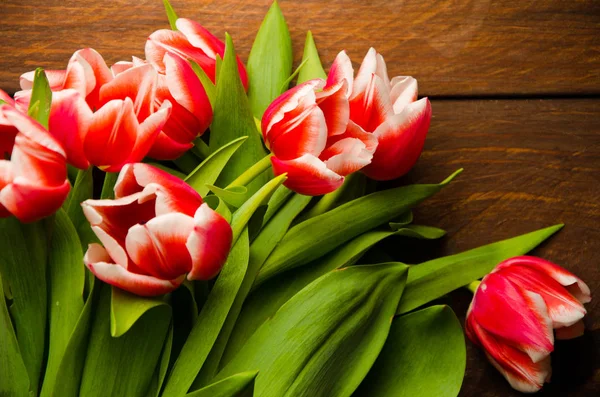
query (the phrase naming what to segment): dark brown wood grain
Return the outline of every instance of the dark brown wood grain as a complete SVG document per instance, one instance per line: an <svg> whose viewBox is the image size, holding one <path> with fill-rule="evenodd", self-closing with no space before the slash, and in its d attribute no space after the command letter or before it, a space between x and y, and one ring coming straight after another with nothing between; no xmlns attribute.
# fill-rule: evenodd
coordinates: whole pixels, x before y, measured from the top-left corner
<svg viewBox="0 0 600 397"><path fill-rule="evenodd" d="M431 96L600 93L600 2L593 0L566 1L562 0L371 0L319 0L293 1L281 0L280 4L287 19L293 39L296 59L300 58L306 30L312 29L326 67L340 50L346 49L357 65L371 45L375 47L386 57L392 75L412 75L419 79L421 94ZM0 10L0 87L10 92L18 90L18 75L39 66L50 68L63 68L73 52L79 48L92 47L104 54L109 63L142 55L146 37L155 30L168 27L161 0L124 0L102 1L54 0L1 0ZM172 0L179 15L197 20L221 38L226 30L232 34L241 56L246 58L256 32L272 0Z"/></svg>
<svg viewBox="0 0 600 397"><path fill-rule="evenodd" d="M591 288L593 299L587 306L586 336L570 342L557 342L557 351L553 356L554 380L540 395L559 396L594 396L600 389L600 103L597 98L576 100L521 100L433 101L433 119L423 154L416 166L400 183L439 182L458 168L464 167L464 172L445 189L419 206L415 212L415 222L440 227L448 231L448 236L438 242L388 241L384 247L397 258L411 264L432 258L455 253L555 224L564 222L565 228L533 253L563 266L584 279ZM468 365L461 396L518 396L478 350L468 341ZM457 291L442 302L450 303L463 320L471 297L467 291Z"/></svg>

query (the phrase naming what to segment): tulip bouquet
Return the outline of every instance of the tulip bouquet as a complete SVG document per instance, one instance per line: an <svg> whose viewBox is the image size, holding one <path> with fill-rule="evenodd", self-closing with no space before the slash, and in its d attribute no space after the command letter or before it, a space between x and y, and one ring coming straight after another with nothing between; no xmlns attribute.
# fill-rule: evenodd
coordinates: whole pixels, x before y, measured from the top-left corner
<svg viewBox="0 0 600 397"><path fill-rule="evenodd" d="M182 18L164 1L171 29L160 29L148 36L144 58L118 62L109 67L99 53L89 48L75 52L63 70L38 70L21 75L21 90L12 96L0 92L0 296L0 396L263 396L456 396L461 387L466 361L464 334L454 311L433 301L467 284L475 295L466 319L466 335L485 350L490 360L516 390L538 391L549 378L554 338L579 336L590 291L582 280L548 261L523 255L563 227L557 225L458 254L412 265L396 262L372 247L385 238L435 239L445 235L442 229L414 224L411 209L452 182L459 170L440 183L412 185L383 189L376 182L396 179L410 171L422 151L433 111L427 98L418 99L417 81L411 77L389 77L383 56L370 48L356 73L346 52L339 52L326 75L309 31L301 64L292 72L292 48L287 26L277 3L273 4L261 25L245 65L235 53L231 36L222 41L193 20Z"/></svg>

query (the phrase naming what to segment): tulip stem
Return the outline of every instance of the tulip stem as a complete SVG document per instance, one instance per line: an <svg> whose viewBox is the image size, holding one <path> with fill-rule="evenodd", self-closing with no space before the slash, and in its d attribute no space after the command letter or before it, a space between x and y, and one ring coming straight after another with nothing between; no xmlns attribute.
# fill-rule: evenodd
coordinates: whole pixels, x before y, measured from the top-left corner
<svg viewBox="0 0 600 397"><path fill-rule="evenodd" d="M101 199L110 199L114 198L114 188L118 178L119 172L106 172L101 193Z"/></svg>
<svg viewBox="0 0 600 397"><path fill-rule="evenodd" d="M472 292L474 295L481 282L482 281L476 280L473 281L464 287L466 288Z"/></svg>
<svg viewBox="0 0 600 397"><path fill-rule="evenodd" d="M192 147L191 151L202 160L203 160L209 157L211 153L209 146L203 141L201 137L199 137L194 140L194 147Z"/></svg>
<svg viewBox="0 0 600 397"><path fill-rule="evenodd" d="M247 185L264 172L271 167L271 160L272 154L268 154L248 169L227 186L226 189L238 186L245 186Z"/></svg>

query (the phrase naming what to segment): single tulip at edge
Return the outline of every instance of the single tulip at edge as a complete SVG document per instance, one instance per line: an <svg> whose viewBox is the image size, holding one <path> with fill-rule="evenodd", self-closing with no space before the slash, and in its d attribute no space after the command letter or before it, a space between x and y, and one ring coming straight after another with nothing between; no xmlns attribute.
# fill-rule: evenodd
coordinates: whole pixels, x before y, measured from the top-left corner
<svg viewBox="0 0 600 397"><path fill-rule="evenodd" d="M584 282L561 267L543 259L527 256L522 256L509 259L500 264L482 280L474 295L466 319L466 333L470 340L483 348L489 360L502 374L514 389L524 392L537 392L551 377L550 354L554 348L554 338L568 339L583 334L582 319L586 313L583 304L591 300L590 290Z"/></svg>
<svg viewBox="0 0 600 397"><path fill-rule="evenodd" d="M167 293L177 288L186 277L191 280L206 280L214 277L225 263L232 241L232 230L227 221L203 202L199 194L183 181L163 171L143 163L137 163L124 166L115 184L115 200L88 200L82 203L84 213L102 244L90 244L84 258L85 264L99 279L137 295L152 296Z"/></svg>

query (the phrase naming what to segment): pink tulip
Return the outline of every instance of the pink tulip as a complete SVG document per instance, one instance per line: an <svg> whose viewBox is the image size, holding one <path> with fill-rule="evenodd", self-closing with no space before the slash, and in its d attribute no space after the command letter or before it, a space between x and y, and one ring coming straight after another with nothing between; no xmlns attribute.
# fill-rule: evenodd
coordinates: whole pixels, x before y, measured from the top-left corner
<svg viewBox="0 0 600 397"><path fill-rule="evenodd" d="M275 99L265 112L262 119L262 129L264 141L273 154L272 161L273 169L276 175L287 173L286 187L304 195L322 195L336 190L343 182L345 176L360 169L369 163L377 145L376 139L359 128L348 126L349 108L347 97L347 82L342 80L330 85L320 79L315 79L294 87Z"/></svg>
<svg viewBox="0 0 600 397"><path fill-rule="evenodd" d="M186 61L190 59L196 62L213 82L216 83L216 57L224 58L225 46L223 42L218 39L202 26L196 22L185 18L179 18L176 22L177 31L163 29L155 32L150 35L146 44L145 50L146 58L160 73L165 73L166 67L164 60L165 52L180 57ZM245 88L247 88L248 84L247 74L244 66L238 56L238 66L240 77Z"/></svg>
<svg viewBox="0 0 600 397"><path fill-rule="evenodd" d="M170 160L179 157L193 146L192 141L206 131L212 120L212 109L204 88L187 60L165 53L163 62L165 66L164 74L158 73L153 66L137 58L132 63L120 62L112 67L113 72L117 73L112 81L101 88L100 95L101 103L115 99L124 99L129 98L133 101L137 119L141 123L152 115L160 111L165 103L170 103L172 107L170 116L156 137L148 153L150 157L161 160Z"/></svg>
<svg viewBox="0 0 600 397"><path fill-rule="evenodd" d="M60 208L67 196L71 186L67 180L66 155L59 142L50 135L39 123L17 110L2 95L2 99L9 103L0 106L0 217L16 216L21 222L31 222L52 214Z"/></svg>
<svg viewBox="0 0 600 397"><path fill-rule="evenodd" d="M333 63L326 84L331 85L345 80L348 85L348 96L350 107L350 122L351 128L371 134L379 141L371 162L361 171L374 180L391 180L406 174L415 164L423 148L431 117L431 105L426 97L417 101L417 81L411 77L395 77L390 80L387 73L387 68L383 57L371 48L365 57L355 78L350 59L344 51L340 52Z"/></svg>
<svg viewBox="0 0 600 397"><path fill-rule="evenodd" d="M115 200L88 200L82 203L84 213L91 224L93 230L103 245L91 244L84 258L85 265L100 279L110 284L138 295L153 296L167 293L177 288L186 277L190 280L205 280L215 277L226 261L232 240L232 230L227 221L204 203L199 194L183 181L163 171L143 163L137 163L124 166L115 185Z"/></svg>
<svg viewBox="0 0 600 397"><path fill-rule="evenodd" d="M466 322L466 332L471 341L483 348L489 360L504 376L514 389L524 392L534 392L540 390L551 374L550 355L554 347L554 337L565 339L580 336L583 332L582 318L587 313L582 304L591 301L590 290L584 282L566 270L548 261L536 257L522 256L506 260L498 265L493 272L484 277L476 291L468 311Z"/></svg>

